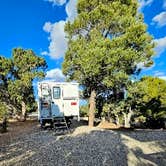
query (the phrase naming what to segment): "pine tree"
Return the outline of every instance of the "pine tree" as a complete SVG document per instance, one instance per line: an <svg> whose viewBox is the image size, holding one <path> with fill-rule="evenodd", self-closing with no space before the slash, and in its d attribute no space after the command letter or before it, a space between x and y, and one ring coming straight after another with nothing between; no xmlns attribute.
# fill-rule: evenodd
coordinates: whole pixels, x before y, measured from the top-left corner
<svg viewBox="0 0 166 166"><path fill-rule="evenodd" d="M147 27L144 23L142 14L138 13L138 4L136 0L90 0L78 0L77 9L78 15L74 22L68 22L65 27L68 39L68 49L65 55L63 66L63 72L69 80L76 80L86 88L87 95L89 96L89 125L93 126L94 119L95 101L96 95L105 87L111 88L114 93L121 88L121 85L126 84L129 78L129 76L140 71L136 66L140 63L144 63L144 65L148 65L152 64L151 58L154 54L153 50L154 44L152 41L152 37L147 33Z"/></svg>

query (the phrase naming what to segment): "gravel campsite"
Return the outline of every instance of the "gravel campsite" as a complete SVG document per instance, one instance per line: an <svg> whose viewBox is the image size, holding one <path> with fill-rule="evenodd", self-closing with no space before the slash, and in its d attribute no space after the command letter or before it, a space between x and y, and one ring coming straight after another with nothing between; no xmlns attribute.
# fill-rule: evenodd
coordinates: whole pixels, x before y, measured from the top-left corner
<svg viewBox="0 0 166 166"><path fill-rule="evenodd" d="M71 128L71 133L63 132L65 133L58 133L48 128L44 130L40 128L38 122L34 121L27 121L26 123L19 122L15 122L14 126L11 122L9 125L9 130L11 131L0 135L0 166L11 166L16 165L25 166L30 165L39 166L43 165L44 166L48 165L49 166L53 165L60 166L93 166L91 165L100 166L108 166L113 165L117 166L124 165L155 165L164 166L166 162L166 130L127 130L117 129L113 130L103 129L96 127L91 128L86 126L86 122L82 121L78 123L77 121ZM19 125L21 123L24 125Z"/></svg>
<svg viewBox="0 0 166 166"><path fill-rule="evenodd" d="M166 0L40 0L0 0L0 126L0 166L166 166Z"/></svg>

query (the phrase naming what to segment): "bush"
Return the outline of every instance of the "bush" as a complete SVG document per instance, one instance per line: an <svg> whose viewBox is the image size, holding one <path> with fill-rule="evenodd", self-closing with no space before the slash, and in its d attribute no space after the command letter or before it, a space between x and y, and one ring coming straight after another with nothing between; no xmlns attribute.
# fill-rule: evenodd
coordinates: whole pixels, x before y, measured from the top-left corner
<svg viewBox="0 0 166 166"><path fill-rule="evenodd" d="M0 132L6 132L7 130L7 110L8 110L5 104L0 102Z"/></svg>
<svg viewBox="0 0 166 166"><path fill-rule="evenodd" d="M155 119L151 117L149 117L148 119L147 117L146 123L145 123L147 128L152 128L153 129L158 128L156 129L165 128L166 126L165 127L166 124L166 119L163 118Z"/></svg>
<svg viewBox="0 0 166 166"><path fill-rule="evenodd" d="M146 110L146 115L145 113L146 119L146 120L145 124L147 128L165 128L166 116L166 108L158 107L160 108L154 109L150 109Z"/></svg>
<svg viewBox="0 0 166 166"><path fill-rule="evenodd" d="M88 104L80 106L80 116L83 117L87 117L88 116L88 112L89 108L88 109Z"/></svg>
<svg viewBox="0 0 166 166"><path fill-rule="evenodd" d="M146 120L146 119L147 118L142 115L140 115L134 114L131 121L131 126L134 128L146 128L145 124Z"/></svg>
<svg viewBox="0 0 166 166"><path fill-rule="evenodd" d="M0 120L2 120L4 116L8 115L7 114L7 110L8 112L7 106L3 103L0 102Z"/></svg>

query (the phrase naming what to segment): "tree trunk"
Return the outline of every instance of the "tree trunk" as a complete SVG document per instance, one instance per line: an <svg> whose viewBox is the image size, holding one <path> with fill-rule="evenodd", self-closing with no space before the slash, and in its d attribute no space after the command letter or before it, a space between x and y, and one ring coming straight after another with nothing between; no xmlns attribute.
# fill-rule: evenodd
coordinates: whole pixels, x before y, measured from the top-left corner
<svg viewBox="0 0 166 166"><path fill-rule="evenodd" d="M21 121L25 121L26 119L26 105L24 101L22 101L21 106L22 104L22 109L20 119Z"/></svg>
<svg viewBox="0 0 166 166"><path fill-rule="evenodd" d="M4 116L2 122L1 127L0 125L1 129L0 127L0 132L2 132L2 133L7 131L7 118L8 117Z"/></svg>
<svg viewBox="0 0 166 166"><path fill-rule="evenodd" d="M123 125L127 128L130 128L131 126L130 127L130 122L132 114L132 111L130 106L129 111L129 113L122 113L124 114L124 118L125 124Z"/></svg>
<svg viewBox="0 0 166 166"><path fill-rule="evenodd" d="M94 122L95 112L96 103L95 102L96 94L95 90L92 90L91 93L89 101L90 106L89 107L89 126L92 127L94 126Z"/></svg>
<svg viewBox="0 0 166 166"><path fill-rule="evenodd" d="M127 113L123 113L124 117L124 127L128 128L128 122L127 117Z"/></svg>
<svg viewBox="0 0 166 166"><path fill-rule="evenodd" d="M114 115L116 116L116 125L119 125L119 116L118 115Z"/></svg>

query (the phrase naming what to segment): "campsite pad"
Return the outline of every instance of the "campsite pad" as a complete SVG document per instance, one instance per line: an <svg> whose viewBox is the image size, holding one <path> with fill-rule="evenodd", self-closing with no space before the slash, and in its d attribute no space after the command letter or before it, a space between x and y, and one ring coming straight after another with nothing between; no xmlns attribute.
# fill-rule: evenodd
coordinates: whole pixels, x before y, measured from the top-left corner
<svg viewBox="0 0 166 166"><path fill-rule="evenodd" d="M24 123L17 123L10 126L9 127L10 132L0 135L0 166L18 165L25 166L29 165L36 166L55 166L53 165L60 166L93 166L91 165L100 166L115 166L119 165L123 166L130 165L128 166L141 165L157 165L164 166L166 162L166 130L150 131L135 131L107 130L96 127L91 128L87 126L75 122L75 127L77 123L78 127L74 128L71 134L69 134L58 136L51 130L41 130L37 122L33 121L28 121Z"/></svg>

